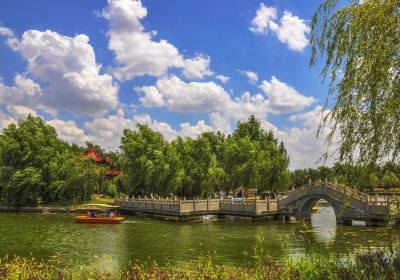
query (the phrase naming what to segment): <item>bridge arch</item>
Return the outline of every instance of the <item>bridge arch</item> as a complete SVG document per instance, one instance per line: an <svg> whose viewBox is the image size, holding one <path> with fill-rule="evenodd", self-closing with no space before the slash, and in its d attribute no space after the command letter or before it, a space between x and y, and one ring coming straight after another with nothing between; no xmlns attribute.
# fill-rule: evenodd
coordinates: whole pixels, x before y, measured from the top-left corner
<svg viewBox="0 0 400 280"><path fill-rule="evenodd" d="M310 220L311 218L312 208L313 208L317 201L322 200L326 201L332 208L334 212L336 220L340 219L341 211L341 205L338 205L337 201L336 201L330 197L325 195L310 195L308 196L303 198L300 204L299 205L298 212L298 216L302 218L303 219Z"/></svg>
<svg viewBox="0 0 400 280"><path fill-rule="evenodd" d="M379 201L368 195L336 183L324 182L325 183L317 182L319 183L309 185L294 189L279 199L279 214L284 217L292 216L301 219L310 220L311 216L311 207L320 199L324 199L330 204L334 211L337 223L350 224L354 221L365 221L366 224L384 224L386 217L390 214L388 204L384 202Z"/></svg>

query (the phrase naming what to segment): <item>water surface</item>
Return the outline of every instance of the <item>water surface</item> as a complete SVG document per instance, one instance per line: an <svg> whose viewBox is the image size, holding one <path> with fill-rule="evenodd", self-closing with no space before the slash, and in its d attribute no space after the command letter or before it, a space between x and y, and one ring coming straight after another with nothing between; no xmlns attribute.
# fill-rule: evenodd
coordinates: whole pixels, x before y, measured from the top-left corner
<svg viewBox="0 0 400 280"><path fill-rule="evenodd" d="M218 220L206 219L188 222L173 222L126 215L127 220L122 225L76 224L73 219L74 215L62 214L14 213L0 213L0 255L31 257L59 262L61 266L75 267L78 262L101 269L112 271L116 269L128 267L130 261L148 262L154 260L161 264L168 263L180 267L201 254L212 253L217 263L236 266L251 258L251 249L255 244L255 235L261 232L264 238L262 245L273 260L283 260L285 249L293 257L298 257L315 247L330 247L339 255L351 254L355 251L382 248L389 248L399 243L400 229L362 227L358 226L336 226L333 208L320 206L318 213L313 213L311 225L278 221L266 222L248 222L241 220Z"/></svg>

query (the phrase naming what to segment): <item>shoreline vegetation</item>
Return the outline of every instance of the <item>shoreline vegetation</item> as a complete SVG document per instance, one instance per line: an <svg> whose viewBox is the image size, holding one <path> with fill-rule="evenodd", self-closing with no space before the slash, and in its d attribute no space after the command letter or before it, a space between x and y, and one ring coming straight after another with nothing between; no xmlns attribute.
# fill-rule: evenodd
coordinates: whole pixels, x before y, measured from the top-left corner
<svg viewBox="0 0 400 280"><path fill-rule="evenodd" d="M126 129L122 138L119 152L107 152L90 142L85 147L67 143L59 138L54 128L47 124L39 117L29 116L16 124L12 124L0 133L0 206L31 207L72 207L93 201L93 196L103 194L109 197L108 201L99 203L110 203L113 197L120 195L154 196L204 197L233 194L248 196L255 194L264 196L298 187L319 179L335 180L344 185L357 188L362 191L373 191L388 192L400 186L400 164L388 163L364 167L335 163L333 167L322 166L315 168L289 170L289 159L284 145L275 138L272 132L263 129L259 120L252 116L245 122L238 122L236 130L228 135L212 132L201 133L196 139L178 137L168 143L163 136L144 125L138 125L136 130ZM89 152L95 153L95 158L88 156ZM109 170L114 171L111 176Z"/></svg>
<svg viewBox="0 0 400 280"><path fill-rule="evenodd" d="M217 280L229 279L233 280L246 279L250 280L273 279L297 280L304 279L310 280L351 279L357 280L366 279L400 279L400 254L392 251L373 251L356 253L353 257L340 257L331 250L315 249L303 257L296 259L289 258L287 252L284 261L280 262L273 261L264 250L261 245L261 235L256 235L257 242L250 253L245 253L251 261L245 261L240 265L235 267L223 265L219 265L214 262L212 254L204 255L192 261L182 268L176 268L171 265L160 266L155 262L143 263L133 262L128 269L121 269L115 272L103 271L89 268L78 263L76 268L71 269L58 267L57 262L47 261L17 257L10 258L6 256L0 259L0 279L21 279L38 280L69 279L73 280L88 279L110 279L119 280L125 279L134 280L200 279Z"/></svg>

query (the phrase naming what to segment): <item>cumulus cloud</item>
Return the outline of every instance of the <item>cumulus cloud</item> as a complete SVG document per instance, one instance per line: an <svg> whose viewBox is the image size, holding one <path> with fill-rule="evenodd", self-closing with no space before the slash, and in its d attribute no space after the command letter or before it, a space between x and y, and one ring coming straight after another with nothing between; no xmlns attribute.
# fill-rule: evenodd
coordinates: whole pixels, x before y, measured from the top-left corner
<svg viewBox="0 0 400 280"><path fill-rule="evenodd" d="M217 75L216 78L217 79L223 83L225 83L229 81L230 79L230 77L222 75Z"/></svg>
<svg viewBox="0 0 400 280"><path fill-rule="evenodd" d="M250 28L249 28L251 32L257 33L261 33L261 34L265 32L269 29L274 30L278 29L278 27L275 21L277 18L277 9L274 7L268 7L264 4L260 2L260 6L256 13L256 15L252 20L252 24Z"/></svg>
<svg viewBox="0 0 400 280"><path fill-rule="evenodd" d="M248 78L248 82L253 85L257 83L259 79L258 76L258 74L254 72L248 70L246 71L240 71L240 73L244 75Z"/></svg>
<svg viewBox="0 0 400 280"><path fill-rule="evenodd" d="M7 107L7 111L10 113L13 118L17 120L26 118L29 114L33 116L37 116L37 115L36 111L35 111L30 108L24 106L16 105L8 105Z"/></svg>
<svg viewBox="0 0 400 280"><path fill-rule="evenodd" d="M187 78L196 79L200 79L213 73L209 68L210 58L200 53L193 58L185 59L179 51L174 45L163 39L157 41L153 39L155 32L146 32L140 21L147 15L147 9L142 5L141 1L125 0L109 0L107 8L103 10L102 16L110 21L110 28L108 32L109 42L108 48L114 52L117 65L113 70L114 76L120 80L128 80L138 76L149 75L159 77L167 73L168 69L175 67L182 69L183 73Z"/></svg>
<svg viewBox="0 0 400 280"><path fill-rule="evenodd" d="M210 124L214 131L218 131L222 132L226 134L230 134L231 132L231 122L229 118L225 116L218 112L212 112L209 117Z"/></svg>
<svg viewBox="0 0 400 280"><path fill-rule="evenodd" d="M326 161L328 162L320 161L321 157L326 151L325 139L330 131L329 127L322 131L322 133L317 139L317 132L320 121L323 115L321 106L317 106L311 111L291 116L289 120L293 121L300 122L300 125L280 130L275 127L272 129L275 135L279 140L283 141L288 152L290 160L290 168L293 169L313 167L325 164L329 166L332 165L336 158L335 152L338 147L338 140L336 139L329 148L328 153L333 155Z"/></svg>
<svg viewBox="0 0 400 280"><path fill-rule="evenodd" d="M187 122L180 124L180 126L181 130L179 134L184 137L196 138L199 134L206 132L213 131L213 128L205 123L204 120L200 120L194 125L189 125L191 124Z"/></svg>
<svg viewBox="0 0 400 280"><path fill-rule="evenodd" d="M103 117L96 118L91 121L85 123L84 127L89 130L95 142L100 144L107 149L114 150L118 148L122 134L124 129L136 129L136 123L145 124L154 130L163 134L167 140L171 140L175 138L177 134L175 130L168 124L164 122L159 122L153 119L147 114L136 115L132 118L126 118L123 110L118 108L116 114Z"/></svg>
<svg viewBox="0 0 400 280"><path fill-rule="evenodd" d="M162 95L159 93L158 89L154 86L142 86L144 87L135 88L136 91L143 94L139 99L144 107L161 107L165 105L165 102Z"/></svg>
<svg viewBox="0 0 400 280"><path fill-rule="evenodd" d="M0 26L0 36L4 36L7 38L6 42L9 47L14 50L18 47L19 40L18 39L15 35L13 31L10 29L6 27L2 26Z"/></svg>
<svg viewBox="0 0 400 280"><path fill-rule="evenodd" d="M296 112L300 111L317 101L312 97L308 97L301 94L295 89L283 82L280 81L275 77L273 75L270 81L263 81L260 87L268 97L268 106L270 111L277 114L291 112Z"/></svg>
<svg viewBox="0 0 400 280"><path fill-rule="evenodd" d="M291 50L296 51L302 51L308 45L308 41L307 37L311 30L304 19L298 18L300 17L294 15L289 11L285 11L282 17L280 19L278 24L277 19L277 12L276 8L272 7L268 7L262 3L256 13L256 16L253 18L251 26L249 29L254 33L263 34L267 34L269 30L278 37L281 42L286 44Z"/></svg>
<svg viewBox="0 0 400 280"><path fill-rule="evenodd" d="M47 121L47 123L55 128L60 139L61 139L70 143L73 143L81 145L85 145L86 142L90 142L97 139L95 139L88 135L86 135L84 130L78 127L74 121L70 120L52 119L54 120Z"/></svg>
<svg viewBox="0 0 400 280"><path fill-rule="evenodd" d="M183 72L184 76L189 79L201 79L205 76L210 76L214 74L213 71L210 70L209 66L211 61L209 56L205 56L201 54L195 57L190 59L186 59L184 63Z"/></svg>
<svg viewBox="0 0 400 280"><path fill-rule="evenodd" d="M190 112L205 113L210 112L221 112L226 118L238 120L247 119L249 115L253 114L261 119L266 117L268 112L268 101L260 94L252 95L248 92L243 93L241 96L233 98L219 85L213 82L185 82L176 76L166 76L159 79L154 86L147 86L136 89L145 95L141 100L143 105L149 107L150 104L154 107L166 106L171 111L181 112L185 113ZM161 100L155 103L154 99Z"/></svg>
<svg viewBox="0 0 400 280"><path fill-rule="evenodd" d="M153 91L158 90L152 94L155 95L160 94L163 98L168 109L172 111L183 112L209 112L215 110L230 100L230 95L220 86L213 82L192 82L186 83L176 76L167 77L167 76L157 80L155 88L150 89ZM143 87L139 89L142 92L149 91L148 87Z"/></svg>
<svg viewBox="0 0 400 280"><path fill-rule="evenodd" d="M17 74L14 78L14 86L6 86L0 79L0 103L11 105L18 105L32 107L36 107L41 103L41 99L43 94L40 85L35 82L31 79L27 78L23 75Z"/></svg>
<svg viewBox="0 0 400 280"><path fill-rule="evenodd" d="M230 118L234 120L238 120L242 121L247 120L250 115L254 115L257 119L265 119L268 114L268 102L261 94L251 95L250 92L246 92L239 96L240 97L235 97L232 101L225 104L221 111L223 112L225 116Z"/></svg>
<svg viewBox="0 0 400 280"><path fill-rule="evenodd" d="M77 35L73 37L64 36L49 30L43 32L35 30L27 30L23 35L16 49L28 63L27 70L34 77L49 85L42 90L43 92L40 102L46 106L77 113L83 113L93 115L99 115L116 107L118 101L117 97L118 87L114 84L111 76L107 74L99 74L101 66L96 63L94 50L89 43L89 38L85 35ZM39 86L32 81L25 79L26 83L30 82L29 86L34 87L39 91Z"/></svg>
<svg viewBox="0 0 400 280"><path fill-rule="evenodd" d="M11 124L16 122L12 117L5 113L1 111L0 112L0 132L5 128L9 126Z"/></svg>

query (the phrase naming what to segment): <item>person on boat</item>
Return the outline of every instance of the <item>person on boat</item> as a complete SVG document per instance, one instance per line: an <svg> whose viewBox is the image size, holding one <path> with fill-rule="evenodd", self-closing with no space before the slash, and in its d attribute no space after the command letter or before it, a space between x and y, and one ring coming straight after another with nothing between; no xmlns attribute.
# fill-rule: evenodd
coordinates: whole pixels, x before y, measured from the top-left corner
<svg viewBox="0 0 400 280"><path fill-rule="evenodd" d="M111 209L109 212L109 217L112 218L115 216L114 210Z"/></svg>

